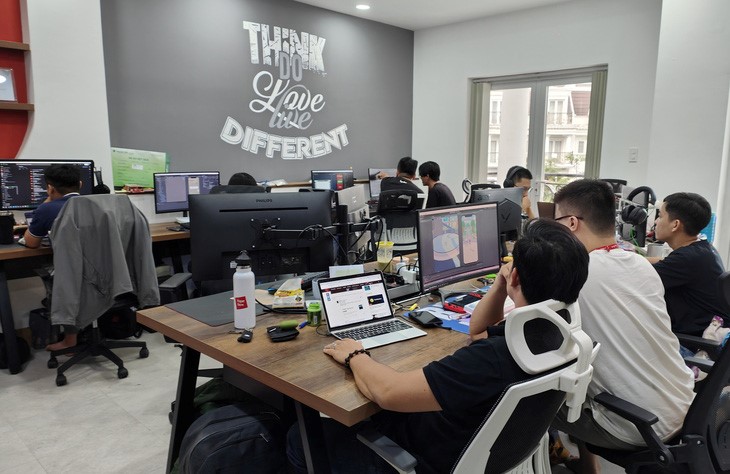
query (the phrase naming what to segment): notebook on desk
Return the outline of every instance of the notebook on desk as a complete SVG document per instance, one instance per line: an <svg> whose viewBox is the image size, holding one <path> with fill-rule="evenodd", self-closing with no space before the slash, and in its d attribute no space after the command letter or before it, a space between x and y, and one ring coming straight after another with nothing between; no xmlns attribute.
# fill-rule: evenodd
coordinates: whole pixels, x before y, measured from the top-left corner
<svg viewBox="0 0 730 474"><path fill-rule="evenodd" d="M339 339L351 338L359 341L367 349L426 335L425 332L395 317L388 297L386 284L382 272L372 272L335 278L320 279L318 283L325 315L330 333Z"/></svg>

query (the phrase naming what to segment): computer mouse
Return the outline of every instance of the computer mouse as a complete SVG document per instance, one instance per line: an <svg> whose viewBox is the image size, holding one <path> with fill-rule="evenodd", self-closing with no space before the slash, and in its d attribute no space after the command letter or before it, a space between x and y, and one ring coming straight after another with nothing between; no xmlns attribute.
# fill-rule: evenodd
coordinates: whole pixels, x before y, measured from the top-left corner
<svg viewBox="0 0 730 474"><path fill-rule="evenodd" d="M237 340L238 342L247 343L251 342L251 341L253 337L253 332L249 330L243 330L242 334L239 336Z"/></svg>

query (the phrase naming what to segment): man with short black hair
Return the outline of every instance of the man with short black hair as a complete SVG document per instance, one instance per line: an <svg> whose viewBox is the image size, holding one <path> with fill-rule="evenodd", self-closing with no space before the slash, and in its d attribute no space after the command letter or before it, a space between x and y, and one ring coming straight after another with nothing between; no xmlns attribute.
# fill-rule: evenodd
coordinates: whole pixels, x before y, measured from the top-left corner
<svg viewBox="0 0 730 474"><path fill-rule="evenodd" d="M259 186L255 179L250 174L243 172L239 172L235 173L229 178L228 185L234 185L238 186L242 185L251 186Z"/></svg>
<svg viewBox="0 0 730 474"><path fill-rule="evenodd" d="M395 177L383 177L380 184L381 191L400 190L409 190L414 191L420 194L422 190L412 182L416 179L415 175L417 170L418 162L410 157L402 157L397 164L397 172Z"/></svg>
<svg viewBox="0 0 730 474"><path fill-rule="evenodd" d="M440 182L440 168L438 164L432 161L428 161L420 165L419 170L419 175L423 185L428 187L429 191L425 208L431 208L447 206L456 204L455 198L449 188L444 184Z"/></svg>
<svg viewBox="0 0 730 474"><path fill-rule="evenodd" d="M350 338L326 345L323 351L341 364L348 359L358 390L385 410L372 418L378 429L413 454L418 461L418 472L448 472L455 463L461 451L509 384L526 379L530 376L521 370L510 353L503 333L478 340L439 361L433 362L421 369L401 373L361 353L362 345ZM584 247L559 224L549 221L538 221L526 229L524 238L515 242L514 263L503 266L490 290L477 306L470 321L485 325L502 320L504 303L509 295L518 308L553 298L569 304L575 302L587 276L588 256ZM393 472L391 467L354 438L358 427L348 428L327 418L323 423L326 445L314 449L328 449L332 472ZM289 430L287 455L296 473L306 470L299 431L297 424ZM545 280L542 272L547 272L553 277Z"/></svg>
<svg viewBox="0 0 730 474"><path fill-rule="evenodd" d="M580 439L580 472L591 473L600 471L597 458L585 448L585 442L612 449L627 450L644 445L642 437L633 425L593 400L597 394L606 391L648 410L657 415L659 421L653 426L663 441L672 438L681 428L687 411L693 399L693 374L680 357L678 340L671 330L661 281L647 260L635 253L622 250L615 242L615 198L611 187L606 182L595 180L577 180L563 187L555 195L555 220L568 227L590 253L589 275L579 298L583 330L602 346L593 365L594 371L583 413L576 423L566 423L563 411L552 426Z"/></svg>
<svg viewBox="0 0 730 474"><path fill-rule="evenodd" d="M79 167L71 164L55 164L50 166L45 170L44 175L48 197L42 204L35 209L32 220L24 235L24 245L30 248L39 248L42 241L49 233L56 218L65 204L71 197L79 195L79 191L81 187L81 173Z"/></svg>
<svg viewBox="0 0 730 474"><path fill-rule="evenodd" d="M503 183L503 188L519 187L523 188L522 207L522 213L528 217L528 219L533 219L535 216L532 210L532 205L529 194L533 177L532 173L527 169L521 166L513 166L508 171L505 179Z"/></svg>
<svg viewBox="0 0 730 474"><path fill-rule="evenodd" d="M714 316L722 316L727 325L730 320L730 309L725 305L717 279L725 270L720 256L712 244L699 238L700 231L707 226L711 218L711 206L704 197L694 193L681 192L669 195L664 200L655 222L655 233L656 239L667 243L673 250L668 256L662 259L658 257L649 258L660 277L664 286L666 303L674 331L700 336Z"/></svg>

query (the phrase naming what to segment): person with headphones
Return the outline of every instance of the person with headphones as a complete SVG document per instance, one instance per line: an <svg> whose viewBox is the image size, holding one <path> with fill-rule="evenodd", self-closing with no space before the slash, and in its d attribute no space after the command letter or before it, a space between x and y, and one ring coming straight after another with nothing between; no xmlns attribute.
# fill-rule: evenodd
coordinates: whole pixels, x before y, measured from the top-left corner
<svg viewBox="0 0 730 474"><path fill-rule="evenodd" d="M730 308L726 308L718 281L719 276L725 271L721 258L712 244L699 238L700 231L707 226L711 218L711 206L705 198L695 193L681 192L666 196L655 221L655 238L666 243L674 250L665 258L655 257L648 258L663 281L666 302L671 319L673 331L700 336L712 320L713 316L721 316L727 326L730 321Z"/></svg>
<svg viewBox="0 0 730 474"><path fill-rule="evenodd" d="M680 429L693 398L694 377L692 371L686 367L680 354L679 342L670 329L670 318L663 295L662 281L647 260L636 253L621 249L615 241L615 196L609 184L598 180L577 180L561 188L555 195L555 220L568 227L589 252L590 260L588 278L579 296L582 327L593 340L601 344L601 349L593 365L594 371L583 413L576 423L567 423L562 410L551 426L577 438L580 455L579 472L597 472L597 458L587 450L585 443L621 450L633 450L645 444L635 427L593 400L598 393L606 391L640 406L657 415L660 422L653 426L662 440L672 438Z"/></svg>
<svg viewBox="0 0 730 474"><path fill-rule="evenodd" d="M503 188L519 187L523 187L522 209L522 213L526 215L530 219L536 218L532 210L532 204L529 195L529 191L531 188L532 173L527 169L521 166L512 166L508 171L505 179L503 183Z"/></svg>

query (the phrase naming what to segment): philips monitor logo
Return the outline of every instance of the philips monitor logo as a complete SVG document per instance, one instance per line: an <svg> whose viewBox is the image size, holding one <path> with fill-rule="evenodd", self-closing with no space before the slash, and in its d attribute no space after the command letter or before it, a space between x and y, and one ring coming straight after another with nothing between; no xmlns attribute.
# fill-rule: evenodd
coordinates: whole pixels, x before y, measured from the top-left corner
<svg viewBox="0 0 730 474"><path fill-rule="evenodd" d="M255 202L260 203L268 203L273 202L273 200L272 198L269 198L265 199L255 199Z"/></svg>

